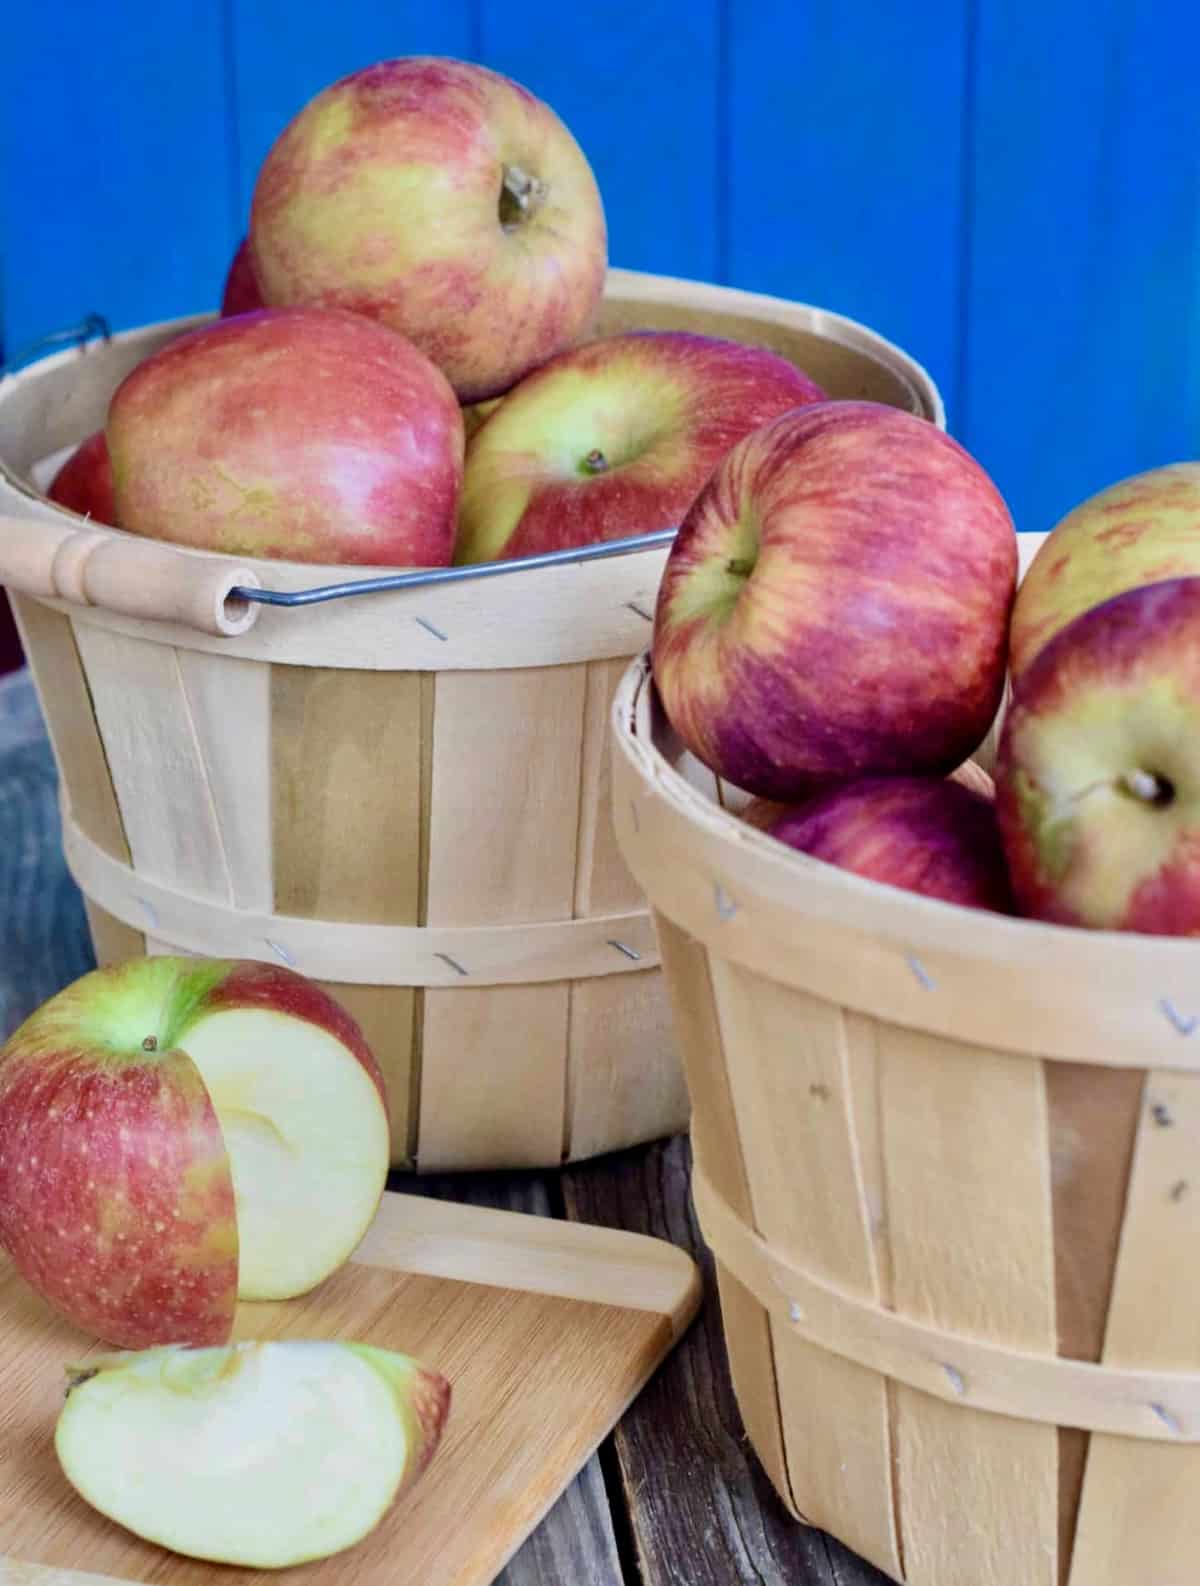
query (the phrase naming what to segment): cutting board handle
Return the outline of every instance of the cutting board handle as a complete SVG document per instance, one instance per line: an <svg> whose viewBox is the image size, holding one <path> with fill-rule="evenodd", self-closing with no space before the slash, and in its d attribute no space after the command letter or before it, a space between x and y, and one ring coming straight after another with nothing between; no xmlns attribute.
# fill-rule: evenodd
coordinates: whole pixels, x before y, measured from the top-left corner
<svg viewBox="0 0 1200 1586"><path fill-rule="evenodd" d="M234 587L259 587L261 581L249 567L224 559L196 556L158 542L50 521L0 516L0 583L19 593L65 600L79 605L99 607L125 616L177 623L214 636L237 636L249 630L258 618L259 605L230 595Z"/></svg>

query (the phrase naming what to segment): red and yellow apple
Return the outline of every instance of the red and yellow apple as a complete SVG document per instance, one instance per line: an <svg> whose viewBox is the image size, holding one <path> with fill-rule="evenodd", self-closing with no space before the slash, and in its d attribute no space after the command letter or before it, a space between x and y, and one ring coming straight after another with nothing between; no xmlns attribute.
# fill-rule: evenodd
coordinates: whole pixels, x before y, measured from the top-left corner
<svg viewBox="0 0 1200 1586"><path fill-rule="evenodd" d="M247 240L243 239L236 250L229 267L223 289L220 313L221 317L230 317L243 313L257 310L265 306L255 278Z"/></svg>
<svg viewBox="0 0 1200 1586"><path fill-rule="evenodd" d="M1001 737L996 767L997 807L1014 891L1022 912L1046 920L1083 927L1177 935L1200 935L1200 581L1199 577L1167 580L1123 592L1077 617L1046 643L1018 679Z"/></svg>
<svg viewBox="0 0 1200 1586"><path fill-rule="evenodd" d="M653 673L667 716L687 748L721 777L752 793L785 802L861 773L946 775L984 739L999 706L1005 682L1007 626L1016 580L1017 548L1012 520L994 483L965 450L930 422L882 404L832 400L789 412L742 439L725 457L691 508L669 552L656 607L652 645Z"/></svg>
<svg viewBox="0 0 1200 1586"><path fill-rule="evenodd" d="M589 324L602 293L607 263L605 216L592 170L572 135L550 108L518 84L482 66L431 56L384 61L334 82L305 106L279 136L261 167L253 196L249 237L255 275L268 305L334 305L373 317L406 335L445 372L464 404L495 396L512 386L525 372L576 340Z"/></svg>
<svg viewBox="0 0 1200 1586"><path fill-rule="evenodd" d="M866 776L844 783L776 816L763 828L772 836L791 847L858 875L943 901L1006 913L1014 912L1012 893L992 800L956 779Z"/></svg>
<svg viewBox="0 0 1200 1586"><path fill-rule="evenodd" d="M111 465L104 432L100 430L88 437L60 467L46 491L48 499L99 524L117 526Z"/></svg>
<svg viewBox="0 0 1200 1586"><path fill-rule="evenodd" d="M563 353L529 375L500 402L468 444L456 561L475 562L523 556L677 526L720 458L743 436L787 410L824 399L824 392L791 362L768 350L708 336L669 331L629 333L600 338Z"/></svg>
<svg viewBox="0 0 1200 1586"><path fill-rule="evenodd" d="M442 374L405 338L358 315L338 310L302 308L251 313L216 321L173 340L143 361L121 382L110 403L106 433L112 464L116 510L122 527L144 535L232 555L282 557L305 562L437 566L452 560L464 447L462 414Z"/></svg>
<svg viewBox="0 0 1200 1586"><path fill-rule="evenodd" d="M1013 610L1010 634L1010 667L1017 678L1047 642L1077 616L1127 589L1173 578L1200 575L1200 462L1184 462L1158 468L1122 480L1076 506L1047 537L1022 579Z"/></svg>
<svg viewBox="0 0 1200 1586"><path fill-rule="evenodd" d="M375 1214L388 1167L388 1122L382 1075L356 1024L326 992L293 971L261 963L149 956L91 972L60 992L20 1026L0 1052L0 1241L25 1279L74 1323L109 1343L132 1348L161 1343L218 1344L228 1340L237 1298L281 1299L309 1291L349 1256Z"/></svg>
<svg viewBox="0 0 1200 1586"><path fill-rule="evenodd" d="M221 1348L161 1348L88 1360L71 1372L72 1381L55 1429L55 1450L67 1480L93 1507L139 1536L183 1555L219 1563L274 1570L329 1556L357 1543L375 1527L397 1498L422 1474L438 1444L449 1408L450 1386L442 1376L401 1354L355 1342L291 1339L240 1343Z"/></svg>

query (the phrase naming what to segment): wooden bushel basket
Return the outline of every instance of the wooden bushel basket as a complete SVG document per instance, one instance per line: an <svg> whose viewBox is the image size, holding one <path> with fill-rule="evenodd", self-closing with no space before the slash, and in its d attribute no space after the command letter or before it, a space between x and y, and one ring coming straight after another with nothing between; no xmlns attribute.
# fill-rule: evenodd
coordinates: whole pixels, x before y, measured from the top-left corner
<svg viewBox="0 0 1200 1586"><path fill-rule="evenodd" d="M1200 950L1192 941L1073 931L954 907L866 881L783 848L720 805L733 798L682 750L657 708L646 665L634 663L614 700L613 801L618 842L653 908L693 1106L696 1212L717 1260L724 1326L739 1403L755 1450L787 1506L910 1586L1190 1586L1200 1578Z"/></svg>
<svg viewBox="0 0 1200 1586"><path fill-rule="evenodd" d="M395 1162L430 1169L554 1165L681 1130L688 1114L648 911L616 848L609 815L607 722L613 691L627 663L645 644L665 550L288 610L265 607L248 632L205 633L201 587L223 560L114 532L97 549L81 521L39 495L51 461L103 424L110 394L130 367L201 316L135 331L45 360L0 383L0 512L25 520L0 534L0 581L19 591L13 603L62 774L65 854L84 895L100 960L176 950L282 961L326 984L360 1021L389 1082ZM598 329L687 328L768 345L793 358L834 395L879 399L943 422L937 390L917 364L866 328L820 310L697 284L613 271ZM266 588L297 590L382 572L259 560L241 564Z"/></svg>

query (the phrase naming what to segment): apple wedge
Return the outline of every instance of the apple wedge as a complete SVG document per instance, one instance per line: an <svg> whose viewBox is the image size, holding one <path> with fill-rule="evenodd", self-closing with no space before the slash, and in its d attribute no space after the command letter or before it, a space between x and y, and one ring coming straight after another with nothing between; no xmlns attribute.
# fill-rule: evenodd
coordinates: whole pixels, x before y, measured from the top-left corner
<svg viewBox="0 0 1200 1586"><path fill-rule="evenodd" d="M445 1378L405 1356L359 1343L287 1339L199 1349L170 1347L102 1358L71 1369L72 1383L55 1429L55 1448L67 1481L96 1509L144 1539L197 1559L262 1568L280 1568L328 1556L356 1544L376 1526L401 1491L421 1474L439 1443L451 1390Z"/></svg>
<svg viewBox="0 0 1200 1586"><path fill-rule="evenodd" d="M281 1299L307 1292L344 1261L366 1231L380 1199L388 1167L388 1123L382 1075L356 1024L328 994L292 970L260 963L157 957L136 959L83 976L31 1016L0 1052L0 1240L27 1281L72 1320L105 1341L133 1349L164 1343L221 1344L229 1339L236 1299Z"/></svg>

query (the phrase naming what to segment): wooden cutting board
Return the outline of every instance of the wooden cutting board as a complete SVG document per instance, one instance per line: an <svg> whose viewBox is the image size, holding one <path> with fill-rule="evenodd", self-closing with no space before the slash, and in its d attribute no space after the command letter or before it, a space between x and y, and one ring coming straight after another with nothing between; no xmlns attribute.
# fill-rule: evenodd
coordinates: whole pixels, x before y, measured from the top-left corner
<svg viewBox="0 0 1200 1586"><path fill-rule="evenodd" d="M291 1574L319 1586L487 1586L567 1486L691 1321L700 1295L697 1269L685 1253L662 1241L618 1231L389 1193L355 1257L312 1294L297 1300L239 1306L237 1337L341 1337L406 1351L441 1370L452 1382L453 1398L445 1435L428 1471L361 1544L326 1560L287 1571L251 1571L188 1560L142 1541L93 1511L68 1485L58 1465L51 1440L64 1389L63 1364L102 1350L51 1311L0 1256L0 1586L101 1586L101 1581L201 1586L264 1586Z"/></svg>

